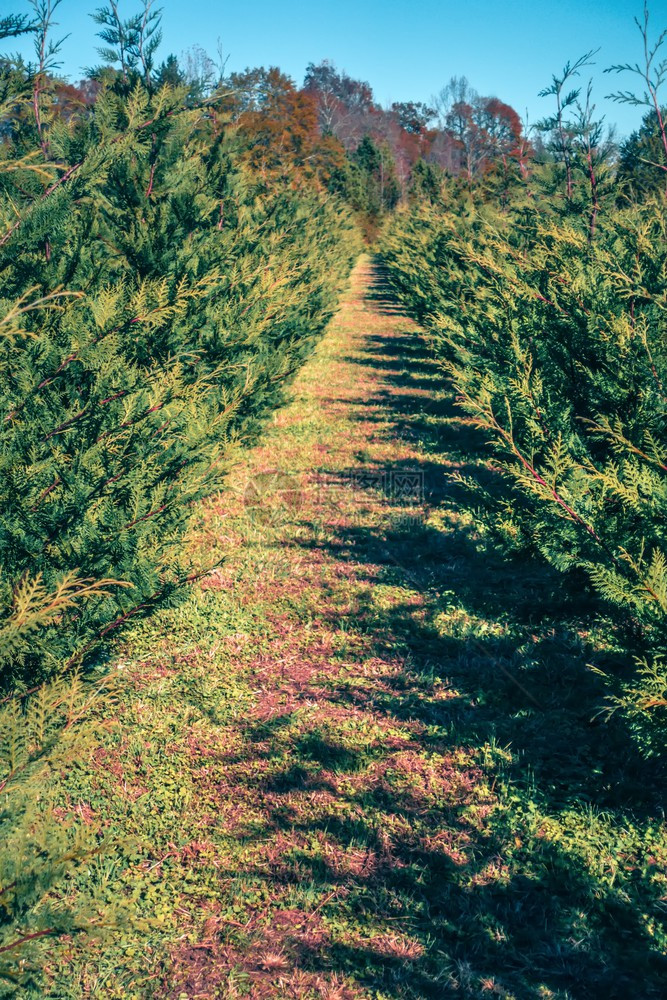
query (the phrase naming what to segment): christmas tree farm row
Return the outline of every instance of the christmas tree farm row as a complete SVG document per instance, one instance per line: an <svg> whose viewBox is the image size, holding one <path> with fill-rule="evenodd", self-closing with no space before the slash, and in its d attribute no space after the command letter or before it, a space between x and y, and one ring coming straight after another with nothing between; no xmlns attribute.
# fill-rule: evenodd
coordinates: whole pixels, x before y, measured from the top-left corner
<svg viewBox="0 0 667 1000"><path fill-rule="evenodd" d="M556 202L533 197L509 211L445 200L399 215L384 240L383 253L391 284L402 303L428 330L432 347L466 414L482 429L492 448L491 464L500 471L510 489L500 497L470 482L481 518L506 553L537 555L564 573L575 590L593 592L623 630L628 662L637 665L623 681L616 679L608 707L624 709L645 752L663 749L667 714L667 352L667 203L663 197L603 212L592 239L586 215L562 212Z"/></svg>
<svg viewBox="0 0 667 1000"><path fill-rule="evenodd" d="M190 108L179 87L147 88L140 83L104 86L91 107L67 116L29 79L5 73L0 118L11 124L0 144L0 486L2 572L0 580L0 665L3 690L25 690L88 658L129 619L170 598L187 579L207 568L187 566L180 544L195 502L219 489L231 443L254 433L327 323L358 248L357 231L340 202L286 164L268 180L247 167L247 142L211 102Z"/></svg>

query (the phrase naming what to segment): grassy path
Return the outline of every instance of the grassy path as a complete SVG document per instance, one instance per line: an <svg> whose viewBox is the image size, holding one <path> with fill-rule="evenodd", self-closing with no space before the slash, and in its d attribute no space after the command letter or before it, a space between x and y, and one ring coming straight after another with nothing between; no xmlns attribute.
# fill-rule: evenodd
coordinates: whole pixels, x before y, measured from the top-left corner
<svg viewBox="0 0 667 1000"><path fill-rule="evenodd" d="M577 629L574 611L547 577L497 564L460 509L449 472L483 467L479 440L457 415L416 329L383 297L380 273L363 259L329 332L295 383L292 402L277 413L257 446L241 456L226 493L206 509L191 541L205 559L220 550L226 561L180 607L133 628L120 664L130 683L102 724L94 751L62 779L67 813L104 822L123 845L92 862L71 889L98 902L130 901L133 917L93 946L74 938L55 955L48 969L56 996L334 1000L467 997L660 997L660 924L665 912L664 843L650 783L615 724L590 723L599 690L586 662L604 663L605 649Z"/></svg>

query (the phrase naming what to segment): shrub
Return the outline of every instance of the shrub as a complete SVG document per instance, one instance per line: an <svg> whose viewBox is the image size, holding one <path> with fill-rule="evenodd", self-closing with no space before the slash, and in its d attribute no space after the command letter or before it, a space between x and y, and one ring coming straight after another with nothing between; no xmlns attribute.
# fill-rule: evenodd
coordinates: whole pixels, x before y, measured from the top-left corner
<svg viewBox="0 0 667 1000"><path fill-rule="evenodd" d="M583 223L531 208L503 216L488 208L455 218L437 208L400 216L384 244L384 257L393 286L404 304L429 329L434 349L450 377L462 407L489 436L497 464L513 487L513 503L484 497L487 516L508 548L532 548L561 571L583 570L600 596L624 615L637 640L628 648L648 661L617 703L652 712L651 723L663 736L648 740L654 749L664 736L665 698L659 694L667 639L667 348L664 331L667 302L667 210L663 199L603 215L593 241Z"/></svg>
<svg viewBox="0 0 667 1000"><path fill-rule="evenodd" d="M173 596L191 573L179 546L192 504L220 487L229 441L253 433L325 326L357 248L355 232L343 208L312 185L291 186L286 178L263 191L240 163L243 138L217 115L214 106L184 109L182 92L165 86L154 95L138 84L128 95L107 86L91 108L65 121L54 116L47 134L37 132L16 92L6 101L14 129L0 149L0 355L3 374L0 387L1 614L14 630L11 643L2 646L2 686L31 685L85 654L129 618ZM52 594L68 593L53 614Z"/></svg>

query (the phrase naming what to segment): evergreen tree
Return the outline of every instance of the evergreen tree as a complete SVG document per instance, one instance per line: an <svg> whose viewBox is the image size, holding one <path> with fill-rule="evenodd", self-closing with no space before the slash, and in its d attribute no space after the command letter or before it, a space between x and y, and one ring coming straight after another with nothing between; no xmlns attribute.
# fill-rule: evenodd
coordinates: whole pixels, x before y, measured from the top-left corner
<svg viewBox="0 0 667 1000"><path fill-rule="evenodd" d="M631 134L621 146L617 176L621 194L626 198L640 200L652 196L663 194L667 185L667 153L664 148L659 120L655 111L651 110L645 114L639 129ZM662 112L663 118L667 119L667 107Z"/></svg>
<svg viewBox="0 0 667 1000"><path fill-rule="evenodd" d="M583 64L581 60L553 81L558 110L549 122L557 168L555 176L549 163L530 178L528 191L505 206L477 205L446 184L434 205L399 214L383 242L383 252L390 280L407 309L430 331L433 348L451 380L463 409L488 436L499 468L512 488L510 495L493 496L471 481L483 521L506 551L537 556L580 581L581 577L625 621L628 653L637 658L638 672L629 684L610 678L611 707L622 707L644 753L664 753L667 724L667 350L664 333L667 292L667 203L661 195L632 206L618 197L600 124L595 120L589 94L584 103L576 90L565 95L562 84ZM653 177L663 177L658 162ZM659 120L657 142L664 139Z"/></svg>
<svg viewBox="0 0 667 1000"><path fill-rule="evenodd" d="M227 441L253 432L323 328L355 250L351 227L341 207L312 188L292 189L289 162L271 189L261 190L243 166L248 139L211 108L187 109L184 89L104 86L93 108L67 123L57 116L46 82L39 89L43 110L38 122L30 112L31 76L13 85L7 108L17 108L11 141L2 147L0 214L0 362L6 375L0 387L2 461L0 475L2 577L0 606L7 621L23 621L19 602L26 579L46 598L66 586L71 599L55 619L46 613L39 629L25 629L3 665L3 683L27 685L81 656L133 616L172 596L191 572L177 549L193 502L220 487Z"/></svg>

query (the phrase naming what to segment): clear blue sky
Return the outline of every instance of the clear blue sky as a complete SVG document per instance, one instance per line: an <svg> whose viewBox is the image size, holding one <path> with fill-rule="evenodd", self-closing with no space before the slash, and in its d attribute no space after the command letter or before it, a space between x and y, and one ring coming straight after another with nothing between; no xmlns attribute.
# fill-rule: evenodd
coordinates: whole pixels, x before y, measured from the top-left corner
<svg viewBox="0 0 667 1000"><path fill-rule="evenodd" d="M594 78L597 108L626 135L640 122L642 111L603 100L611 88L635 86L631 78L602 76L602 69L612 63L634 61L641 56L640 37L632 18L641 14L641 0L441 0L338 0L336 5L293 0L264 0L225 2L218 0L164 0L162 58L170 52L177 54L197 42L214 55L218 36L229 59L228 70L260 65L277 65L300 83L307 63L328 58L351 75L368 81L382 105L395 100L428 100L454 75L465 75L481 94L499 96L533 121L551 110L549 101L536 96L568 59L573 60L590 48L600 47L595 67L585 72ZM58 16L60 33L72 32L62 49L63 71L76 79L84 66L97 63L95 26L88 14L102 0L63 0ZM651 0L652 34L667 26L667 0ZM28 8L23 0L0 0L0 11L19 12ZM121 0L121 8L128 15L134 11L134 0Z"/></svg>

